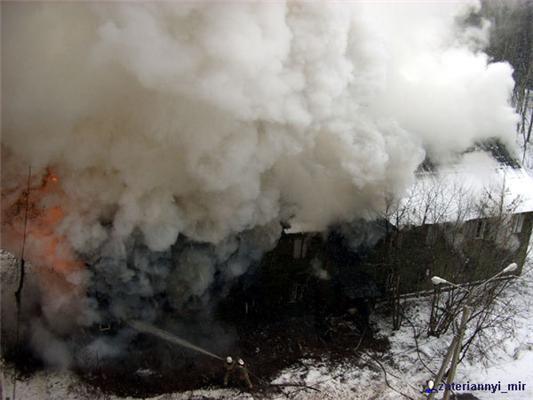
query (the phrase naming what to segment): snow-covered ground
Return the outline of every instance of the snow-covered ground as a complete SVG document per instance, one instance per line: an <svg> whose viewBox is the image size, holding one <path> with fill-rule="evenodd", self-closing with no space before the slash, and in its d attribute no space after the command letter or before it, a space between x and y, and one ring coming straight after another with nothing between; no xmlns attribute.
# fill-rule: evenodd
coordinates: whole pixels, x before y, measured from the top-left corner
<svg viewBox="0 0 533 400"><path fill-rule="evenodd" d="M302 368L287 371L275 382L299 382L321 389L321 393L302 393L294 398L303 399L325 398L338 399L378 399L425 398L420 392L424 383L432 376L425 366L435 372L439 369L445 352L452 339L451 335L446 335L439 338L429 337L423 333L418 338L418 353L413 337L413 327L405 322L399 331L393 332L386 321L379 321L381 333L389 337L391 344L391 359L381 363L387 372L387 385L382 368L366 355L362 355L362 361L368 361L369 367L363 368L346 365L339 365L332 370L321 366L312 366L302 375ZM470 384L470 390L458 390L457 393L470 393L483 400L533 399L533 301L533 264L530 260L522 277L514 282L503 295L499 313L514 313L513 334L496 330L489 332L499 345L490 347L489 365L486 369L478 358L461 363L453 383ZM429 299L424 300L411 300L410 308L408 313L416 328L422 326L429 317ZM494 392L474 389L472 384L497 384L501 386ZM523 390L507 391L507 384L525 384Z"/></svg>
<svg viewBox="0 0 533 400"><path fill-rule="evenodd" d="M398 332L393 332L387 320L375 319L381 335L389 337L391 344L390 356L382 357L372 354L362 354L359 361L334 365L326 360L321 363L304 359L300 365L283 371L272 383L286 386L278 386L278 394L269 394L266 398L277 399L370 399L391 400L405 398L420 399L426 397L420 392L430 373L425 366L434 371L438 370L444 353L451 340L451 335L446 335L439 338L429 337L423 333L418 337L418 353L413 338L413 327L406 322ZM464 393L471 393L483 400L533 399L533 306L533 263L530 259L521 278L514 281L504 294L502 305L498 312L509 314L514 313L514 335L504 331L494 331L490 333L499 345L490 348L490 365L486 369L480 361L469 360L459 366L455 383L468 384L500 384L501 389L493 393L489 391L465 390ZM16 382L16 398L27 400L57 400L117 399L116 397L95 393L94 388L87 387L78 381L75 376L67 372L41 372L26 380ZM158 400L211 399L243 399L265 398L263 394L249 394L229 389L207 389L181 393L167 394L151 398ZM429 317L429 299L410 300L408 315L415 326L422 326ZM2 373L3 399L12 398L13 382L7 370ZM520 382L525 385L524 389L503 394L508 384ZM511 304L503 307L507 301Z"/></svg>

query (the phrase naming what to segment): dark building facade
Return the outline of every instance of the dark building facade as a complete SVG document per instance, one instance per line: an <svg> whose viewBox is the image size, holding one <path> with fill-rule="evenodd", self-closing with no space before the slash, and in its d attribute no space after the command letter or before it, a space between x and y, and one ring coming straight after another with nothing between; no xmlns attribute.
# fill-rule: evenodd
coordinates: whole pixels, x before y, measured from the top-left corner
<svg viewBox="0 0 533 400"><path fill-rule="evenodd" d="M301 312L310 310L316 313L320 309L340 310L369 301L386 298L393 292L400 295L416 295L432 290L431 276L439 276L458 284L480 281L491 277L513 262L520 267L514 274L520 274L526 258L533 225L533 180L509 154L499 142L489 142L471 149L488 155L499 167L487 172L503 185L489 189L483 188L474 200L466 198L472 194L457 189L458 185L478 180L477 173L452 169L444 179L438 178L437 167L429 159L424 162L418 172L416 188L410 194L411 198L396 207L395 211L372 222L361 221L330 228L326 233L311 229L301 224L288 224L276 247L264 256L260 264L241 279L235 290L244 303L237 306L246 314L267 310L273 312Z"/></svg>

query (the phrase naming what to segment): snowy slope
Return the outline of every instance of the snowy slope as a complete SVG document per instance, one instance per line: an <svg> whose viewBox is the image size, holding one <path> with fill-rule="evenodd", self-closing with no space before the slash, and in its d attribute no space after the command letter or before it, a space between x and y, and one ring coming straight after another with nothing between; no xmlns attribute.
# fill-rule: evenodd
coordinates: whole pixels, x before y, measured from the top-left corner
<svg viewBox="0 0 533 400"><path fill-rule="evenodd" d="M277 387L278 392L260 398L286 399L288 395L292 399L351 399L356 400L369 399L392 400L405 398L400 392L412 398L421 399L421 386L431 375L424 365L434 371L439 368L444 353L451 340L451 335L436 338L419 335L419 355L413 340L413 327L406 323L398 332L392 332L387 320L375 320L382 334L390 337L391 345L391 357L361 354L360 361L333 365L325 360L321 362L303 360L299 366L285 370L272 384L301 385L295 386ZM530 259L523 276L512 284L504 296L513 304L511 308L501 309L502 313L515 312L515 336L508 338L505 332L492 332L493 337L502 345L491 349L491 366L486 370L481 363L472 360L460 365L455 382L466 383L495 383L501 382L502 386L520 381L526 384L524 391L509 394L471 391L474 395L483 400L533 399L533 269L533 264ZM42 372L25 381L17 381L16 398L27 400L57 400L118 399L100 394L82 384L69 372ZM254 399L251 395L233 390L208 389L182 393L168 394L151 398L157 400L208 399ZM410 300L409 317L415 326L422 326L429 317L429 299L416 300ZM5 370L2 377L3 396L11 396L13 381ZM382 369L387 370L387 383ZM376 356L380 361L381 366L374 360Z"/></svg>

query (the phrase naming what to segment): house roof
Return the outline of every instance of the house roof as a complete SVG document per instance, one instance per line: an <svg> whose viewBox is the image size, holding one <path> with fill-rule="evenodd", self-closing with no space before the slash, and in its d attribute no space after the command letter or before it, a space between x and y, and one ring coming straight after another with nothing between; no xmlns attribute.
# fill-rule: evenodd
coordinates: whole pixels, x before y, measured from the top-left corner
<svg viewBox="0 0 533 400"><path fill-rule="evenodd" d="M514 169L520 169L521 166L517 160L513 158L508 150L500 141L494 140L488 140L475 145L471 148L466 151L468 152L479 151L483 151L490 154L499 164L501 166L506 167L510 167Z"/></svg>
<svg viewBox="0 0 533 400"><path fill-rule="evenodd" d="M490 215L490 207L502 203L504 211L511 214L533 212L533 179L500 141L489 140L473 146L463 153L460 162L445 166L437 165L428 156L417 170L415 183L398 203L395 212L385 217L394 226L417 226L428 224L450 222L459 220L466 221ZM283 231L289 234L316 232L322 231L311 223L291 221L290 226Z"/></svg>
<svg viewBox="0 0 533 400"><path fill-rule="evenodd" d="M481 175L473 171L450 168L436 173L420 174L415 183L408 191L407 195L400 200L397 210L387 217L389 222L397 226L417 226L428 224L470 220L494 215L494 210L501 205L505 213L513 214L533 211L533 178L524 170L501 165Z"/></svg>
<svg viewBox="0 0 533 400"><path fill-rule="evenodd" d="M529 212L533 212L533 178L525 169L521 168L522 169L511 171L507 171L505 177L507 186L511 192L520 198L520 202L517 206L516 213Z"/></svg>
<svg viewBox="0 0 533 400"><path fill-rule="evenodd" d="M439 167L426 159L417 172L417 178L414 184L400 201L397 210L386 218L393 224L404 226L408 225L417 226L428 224L470 220L492 215L501 206L505 213L515 214L533 211L533 179L500 142L489 141L475 145L466 151L459 163Z"/></svg>
<svg viewBox="0 0 533 400"><path fill-rule="evenodd" d="M462 153L463 155L478 152L483 152L489 155L502 167L510 167L514 169L520 169L521 167L520 163L514 158L505 146L498 140L494 139L490 139L475 144ZM439 168L438 164L433 161L429 155L427 155L423 162L418 166L417 173L431 172L433 173L437 172Z"/></svg>

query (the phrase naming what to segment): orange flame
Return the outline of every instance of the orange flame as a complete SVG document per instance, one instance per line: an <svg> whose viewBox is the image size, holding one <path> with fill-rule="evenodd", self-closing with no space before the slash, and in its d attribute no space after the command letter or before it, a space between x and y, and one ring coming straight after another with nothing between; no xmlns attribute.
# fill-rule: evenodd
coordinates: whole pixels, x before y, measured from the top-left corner
<svg viewBox="0 0 533 400"><path fill-rule="evenodd" d="M2 206L3 221L2 226L2 247L20 256L22 243L24 238L24 219L27 212L26 239L25 243L24 258L36 268L42 286L46 287L43 296L64 300L52 302L60 307L68 306L61 303L70 303L69 307L73 307L76 299L80 299L84 291L83 286L73 280L72 276L85 268L85 264L78 259L67 238L59 232L59 228L67 213L68 207L68 198L60 186L60 178L48 168L40 183L33 181L29 191L29 198L27 188L19 189L20 193L16 199L6 206L5 201L7 196L2 195L4 202ZM54 199L57 204L49 206L43 206L44 200Z"/></svg>
<svg viewBox="0 0 533 400"><path fill-rule="evenodd" d="M58 196L61 200L62 205L57 205L47 208L43 208L38 218L28 224L28 236L40 243L39 257L41 257L44 264L56 271L66 275L67 274L84 268L84 264L77 259L66 237L57 233L59 227L65 216L65 212L62 206L68 204L66 195L59 185L59 177L49 169L47 173L44 177L42 185L37 191L30 194L36 196L37 200L53 195Z"/></svg>

